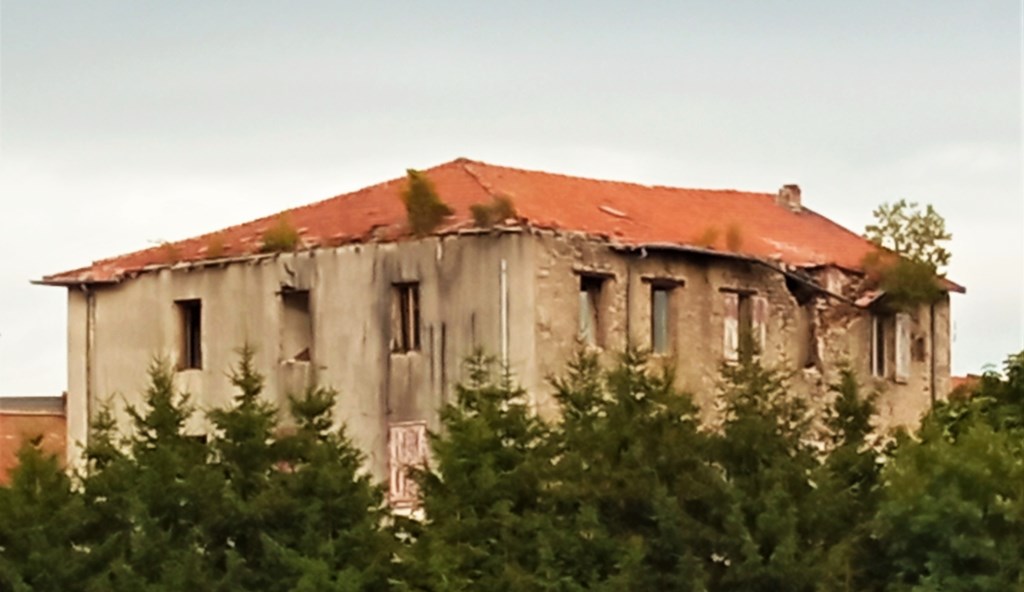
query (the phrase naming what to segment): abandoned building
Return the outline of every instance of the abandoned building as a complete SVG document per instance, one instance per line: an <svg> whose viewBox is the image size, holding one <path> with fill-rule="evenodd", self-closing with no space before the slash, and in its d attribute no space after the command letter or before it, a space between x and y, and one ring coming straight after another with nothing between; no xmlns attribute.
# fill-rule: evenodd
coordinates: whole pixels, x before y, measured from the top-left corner
<svg viewBox="0 0 1024 592"><path fill-rule="evenodd" d="M737 360L743 335L756 341L764 361L793 370L793 389L820 393L842 363L849 364L866 384L881 389L880 410L885 425L913 424L934 399L945 397L950 385L950 292L964 289L943 279L944 295L937 303L898 313L885 306L885 294L867 289L862 262L874 245L806 207L799 186L785 185L776 193L683 189L587 179L458 159L422 172L451 211L430 233L413 235L401 196L408 179L400 178L210 234L96 262L88 267L44 277L39 283L68 288L68 438L70 459L86 438L88 421L104 403L118 409L142 396L154 354L176 361L178 384L202 410L228 404L233 393L226 371L237 361L237 347L254 343L258 367L266 376L266 395L277 404L312 381L340 391L336 412L378 476L390 475L392 500L399 503L409 495L400 468L424 454L427 428L437 428L438 409L448 401L465 357L478 347L507 362L543 417L558 413L546 378L559 372L580 343L608 355L629 345L649 349L657 362L675 365L678 384L706 407L714 393L721 363ZM488 204L503 204L505 212L488 220ZM202 431L205 419L198 413L191 428Z"/></svg>

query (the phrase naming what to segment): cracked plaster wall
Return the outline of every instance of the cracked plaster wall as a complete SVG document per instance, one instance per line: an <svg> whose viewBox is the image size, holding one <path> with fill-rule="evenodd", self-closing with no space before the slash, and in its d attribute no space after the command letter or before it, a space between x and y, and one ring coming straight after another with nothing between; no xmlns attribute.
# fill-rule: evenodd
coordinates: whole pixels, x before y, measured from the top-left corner
<svg viewBox="0 0 1024 592"><path fill-rule="evenodd" d="M105 404L111 405L122 426L129 425L124 405L139 403L147 384L146 370L155 355L173 359L178 355L180 323L175 300L202 299L203 369L177 372L178 386L191 393L199 411L189 427L197 433L208 428L202 412L229 404L234 392L227 373L238 358L235 350L247 341L256 346L256 367L266 375L265 397L283 407L286 395L313 381L340 391L335 416L348 424L348 434L366 452L369 469L380 478L386 476L388 423L423 420L431 430L439 428L437 410L452 396L453 386L460 380L463 360L478 347L495 356L501 351L500 263L506 260L509 292L509 364L539 413L550 420L558 413L548 378L559 373L578 346L580 274L604 277L600 317L605 362L628 345L645 348L651 343L650 293L652 280L676 282L670 297L670 348L655 362L675 366L678 387L692 393L709 420L723 357L724 308L721 290L749 290L769 300L764 361L792 371L792 387L820 407L840 362L850 363L866 385L880 387L881 425L912 424L929 403L931 341L927 306L913 313L912 339L925 339L924 358L914 357L908 384L870 377L871 313L831 298L804 296L799 302L782 274L763 265L720 257L668 251L627 252L612 249L606 242L576 235L538 231L449 236L394 243L371 243L264 257L221 265L155 271L93 291L93 333L89 334L90 305L85 291L69 289L68 426L69 459L75 459L86 434L87 418ZM312 362L288 360L281 355L281 288L309 289L313 331ZM421 350L402 354L390 351L392 284L420 282ZM949 299L936 305L936 392L947 393L949 371ZM849 276L827 277L829 285L851 293L858 288Z"/></svg>

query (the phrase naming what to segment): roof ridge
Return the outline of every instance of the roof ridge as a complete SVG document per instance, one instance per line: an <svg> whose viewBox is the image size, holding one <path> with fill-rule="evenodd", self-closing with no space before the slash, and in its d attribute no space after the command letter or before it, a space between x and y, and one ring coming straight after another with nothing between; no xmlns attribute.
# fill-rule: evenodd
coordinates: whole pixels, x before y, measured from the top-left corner
<svg viewBox="0 0 1024 592"><path fill-rule="evenodd" d="M453 162L458 163L467 174L492 198L496 196L496 193L491 185L483 180L480 174L476 171L472 169L471 165L480 164L487 166L486 163L478 163L469 159L460 158Z"/></svg>
<svg viewBox="0 0 1024 592"><path fill-rule="evenodd" d="M620 185L630 187L640 187L650 189L663 189L679 191L693 191L723 193L735 193L762 196L773 196L772 192L755 191L731 188L709 188L677 186L660 184L647 184L617 179L601 178L548 171L544 170L501 165L460 157L446 164L457 163L464 165L477 165L494 169L498 169L533 175L537 174L570 180L594 182L605 184ZM445 165L438 165L437 169Z"/></svg>

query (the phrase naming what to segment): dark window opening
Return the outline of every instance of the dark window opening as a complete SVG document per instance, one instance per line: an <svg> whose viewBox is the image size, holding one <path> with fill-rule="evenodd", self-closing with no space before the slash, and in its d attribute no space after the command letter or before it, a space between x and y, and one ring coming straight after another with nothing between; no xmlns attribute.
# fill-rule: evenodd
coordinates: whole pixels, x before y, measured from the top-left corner
<svg viewBox="0 0 1024 592"><path fill-rule="evenodd" d="M915 362L923 362L926 360L927 350L925 339L923 336L919 336L914 339L912 349L912 357Z"/></svg>
<svg viewBox="0 0 1024 592"><path fill-rule="evenodd" d="M288 290L281 293L282 311L281 357L285 360L308 361L312 360L313 332L313 326L310 302L310 295L308 290Z"/></svg>
<svg viewBox="0 0 1024 592"><path fill-rule="evenodd" d="M180 321L181 333L178 366L179 370L202 369L202 311L201 301L197 299L176 301Z"/></svg>
<svg viewBox="0 0 1024 592"><path fill-rule="evenodd" d="M392 352L408 352L420 349L420 316L418 283L403 283L394 285L392 299Z"/></svg>
<svg viewBox="0 0 1024 592"><path fill-rule="evenodd" d="M738 295L738 335L739 355L741 359L750 359L756 352L757 345L755 341L754 328L753 300L750 294L742 293Z"/></svg>
<svg viewBox="0 0 1024 592"><path fill-rule="evenodd" d="M651 352L657 354L663 354L668 352L670 348L670 306L671 288L663 286L652 286L651 291Z"/></svg>
<svg viewBox="0 0 1024 592"><path fill-rule="evenodd" d="M603 337L601 323L601 295L604 282L603 277L581 275L579 293L579 338L585 345L599 347L603 346Z"/></svg>
<svg viewBox="0 0 1024 592"><path fill-rule="evenodd" d="M749 359L764 352L766 344L769 304L767 298L748 292L723 292L725 325L724 330L724 352L726 361L738 361L742 359Z"/></svg>
<svg viewBox="0 0 1024 592"><path fill-rule="evenodd" d="M886 330L886 318L881 315L874 315L872 318L872 346L871 351L872 371L872 375L878 377L885 377L886 373L886 343L887 339Z"/></svg>

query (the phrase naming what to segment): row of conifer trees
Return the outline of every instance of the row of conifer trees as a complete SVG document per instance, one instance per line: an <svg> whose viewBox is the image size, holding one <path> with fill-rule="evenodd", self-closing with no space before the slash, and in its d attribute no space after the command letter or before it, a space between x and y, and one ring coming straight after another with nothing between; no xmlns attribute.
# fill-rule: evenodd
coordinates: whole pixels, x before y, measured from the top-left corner
<svg viewBox="0 0 1024 592"><path fill-rule="evenodd" d="M674 389L671 374L652 370L642 354L626 351L610 369L582 352L552 384L562 412L558 422L544 422L530 411L527 394L482 354L469 359L455 402L442 410L442 431L432 436L430 466L416 473L423 517L410 519L388 513L381 487L361 470L362 455L333 421L336 393L315 387L290 401L290 429L278 429L278 411L261 397L263 379L253 366L251 349L244 349L232 376L238 392L231 407L208 412L214 431L204 440L190 436L185 427L194 410L187 395L175 390L171 369L154 363L144 406L131 410L131 433L119 433L110 414L103 412L93 426L83 471L71 477L33 445L24 447L11 486L0 489L0 591L373 591L377 590L486 591L968 591L1024 590L1024 351L984 377L972 396L937 405L916 433L883 438L872 432L873 401L846 371L824 396L830 401L823 415L809 418L804 399L790 395L785 375L752 359L721 370L718 423L703 424L691 397Z"/></svg>

